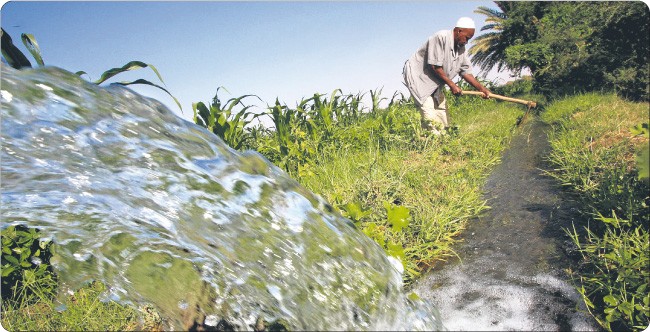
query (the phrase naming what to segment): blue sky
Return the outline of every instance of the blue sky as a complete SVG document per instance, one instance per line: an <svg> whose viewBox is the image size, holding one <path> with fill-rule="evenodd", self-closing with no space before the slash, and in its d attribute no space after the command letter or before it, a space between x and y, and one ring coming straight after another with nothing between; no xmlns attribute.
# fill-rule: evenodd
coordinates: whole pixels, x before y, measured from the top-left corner
<svg viewBox="0 0 650 332"><path fill-rule="evenodd" d="M184 2L108 2L100 1L78 2L34 2L13 1L3 4L1 11L1 25L12 37L16 45L28 54L20 41L20 33L32 33L38 41L45 63L74 72L84 70L95 80L104 71L136 59L154 65L162 75L168 89L180 102L183 108L182 115L171 98L152 87L132 87L136 92L158 99L183 118L192 120L192 102L209 102L221 85L229 92L219 90L222 100L247 94L257 94L263 101L249 98L244 101L262 111L277 98L292 108L300 99L319 93L329 94L338 87L348 94L383 88L382 96L390 98L395 91L408 93L402 82L401 72L404 61L432 34L441 29L451 29L460 16L472 17L479 28L484 25L484 16L472 12L479 6L495 7L492 1L473 1L287 2L268 1L262 2L210 2L206 1ZM145 78L157 84L157 78L148 68L121 75L108 82ZM508 80L508 73L493 73L488 74L488 79Z"/></svg>

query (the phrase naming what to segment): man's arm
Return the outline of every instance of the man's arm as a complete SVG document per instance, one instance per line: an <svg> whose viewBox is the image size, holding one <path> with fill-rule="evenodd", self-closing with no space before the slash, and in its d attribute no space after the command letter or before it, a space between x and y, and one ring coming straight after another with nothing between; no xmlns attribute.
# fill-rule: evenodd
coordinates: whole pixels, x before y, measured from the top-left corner
<svg viewBox="0 0 650 332"><path fill-rule="evenodd" d="M446 84L450 87L452 94L456 95L460 95L463 91L450 79L448 77L441 66L433 66L432 65L434 74Z"/></svg>
<svg viewBox="0 0 650 332"><path fill-rule="evenodd" d="M465 75L462 75L463 79L479 91L484 93L483 99L484 97L485 99L489 98L490 91L478 82L475 77L471 74L464 74Z"/></svg>

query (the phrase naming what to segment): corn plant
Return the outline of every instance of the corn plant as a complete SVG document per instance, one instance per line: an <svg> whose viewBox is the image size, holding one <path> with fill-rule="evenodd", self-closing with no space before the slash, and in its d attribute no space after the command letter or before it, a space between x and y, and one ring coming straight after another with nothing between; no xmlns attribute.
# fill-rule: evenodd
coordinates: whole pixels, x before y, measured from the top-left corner
<svg viewBox="0 0 650 332"><path fill-rule="evenodd" d="M357 122L360 118L363 112L363 106L361 101L365 93L359 93L355 95L350 94L341 97L341 101L340 106L335 109L335 114L337 122L341 125L345 126L349 126Z"/></svg>
<svg viewBox="0 0 650 332"><path fill-rule="evenodd" d="M341 96L336 93L342 93L341 89L336 89L331 93L329 101L325 98L321 99L322 95L314 95L311 115L312 114L315 119L317 124L319 124L324 136L330 139L333 133L336 120L335 116L337 112L339 112Z"/></svg>
<svg viewBox="0 0 650 332"><path fill-rule="evenodd" d="M224 142L234 149L241 150L244 145L252 136L247 132L245 127L250 124L253 120L261 115L246 111L253 105L246 106L241 101L248 97L258 97L253 95L246 95L230 99L223 105L218 95L219 87L209 107L202 102L192 104L194 115L194 122L206 128L224 140ZM244 108L233 114L234 107L240 105Z"/></svg>
<svg viewBox="0 0 650 332"><path fill-rule="evenodd" d="M270 160L290 174L296 176L311 174L309 164L313 161L313 157L316 153L315 142L313 139L307 139L308 135L307 128L312 128L316 125L312 120L308 118L307 113L303 108L307 102L304 99L296 109L292 109L282 104L276 98L276 102L273 107L269 107L266 114L271 117L274 124L275 140L277 145L273 147L262 147L261 150L270 150L274 151L275 159L272 156L266 155ZM317 130L312 130L312 134L317 134Z"/></svg>
<svg viewBox="0 0 650 332"><path fill-rule="evenodd" d="M27 58L13 43L11 38L4 29L1 29L2 46L1 47L3 57L9 65L16 69L28 68L32 68L32 64ZM141 61L131 61L123 66L110 69L104 72L98 80L91 82L98 85L113 77L118 74L128 71L150 67L161 82L165 84L159 72L153 65L145 63ZM22 33L21 37L23 44L27 48L34 58L37 64L41 67L45 65L42 57L40 48L35 38L32 34L28 34ZM113 82L116 84L124 86L139 84L153 86L167 93L172 98L182 112L182 108L179 102L168 90L161 86L143 79L138 79L133 81L129 81ZM87 75L85 71L79 71L75 73L80 76Z"/></svg>
<svg viewBox="0 0 650 332"><path fill-rule="evenodd" d="M396 91L393 95L390 101L389 100L388 108L392 108L394 106L403 106L409 104L413 104L413 100L412 97L405 97L405 96L402 92L398 91Z"/></svg>
<svg viewBox="0 0 650 332"><path fill-rule="evenodd" d="M386 98L382 98L381 95L383 88L374 91L372 90L369 91L371 96L372 105L372 109L371 110L373 113L378 111L379 109L379 105L382 101L388 99Z"/></svg>

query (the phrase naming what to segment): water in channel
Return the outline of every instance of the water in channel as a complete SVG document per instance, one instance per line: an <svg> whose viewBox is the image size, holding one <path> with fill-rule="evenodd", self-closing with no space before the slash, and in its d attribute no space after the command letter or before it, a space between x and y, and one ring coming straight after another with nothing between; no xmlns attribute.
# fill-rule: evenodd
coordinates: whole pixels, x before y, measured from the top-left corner
<svg viewBox="0 0 650 332"><path fill-rule="evenodd" d="M255 152L242 153L229 149L219 138L200 127L179 118L158 102L138 95L123 87L97 87L68 72L53 67L17 71L2 65L0 93L1 103L1 220L3 229L13 224L37 228L58 246L52 264L60 280L62 293L96 279L111 287L103 299L135 304L152 303L167 320L165 328L172 330L228 328L239 330L261 329L259 324L279 323L291 330L435 330L443 328L431 304L410 301L403 290L402 277L382 248L355 228L350 221L333 212L330 206Z"/></svg>
<svg viewBox="0 0 650 332"><path fill-rule="evenodd" d="M519 133L514 137L510 148L504 155L501 163L489 176L485 189L490 210L476 220L471 221L457 252L460 258L433 270L413 287L415 292L435 305L440 312L442 321L449 330L487 331L504 330L549 331L590 331L599 330L598 326L588 314L580 296L570 283L563 269L569 266L564 248L568 248L562 227L570 227L576 210L570 199L563 195L554 180L543 175L544 162L543 158L549 147L543 123L535 118L529 118Z"/></svg>

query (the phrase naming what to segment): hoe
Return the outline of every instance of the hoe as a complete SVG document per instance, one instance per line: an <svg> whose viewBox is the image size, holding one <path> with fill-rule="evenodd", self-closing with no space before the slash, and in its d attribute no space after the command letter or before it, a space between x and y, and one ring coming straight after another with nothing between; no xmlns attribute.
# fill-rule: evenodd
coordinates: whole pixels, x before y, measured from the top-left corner
<svg viewBox="0 0 650 332"><path fill-rule="evenodd" d="M489 93L489 98L492 98L522 104L527 105L527 110L523 117L522 118L519 123L522 123L528 114L531 108L535 108L537 105L537 103L533 101L529 101L520 99L512 98L496 94ZM482 92L476 91L462 91L463 96L464 95L477 95L482 96L483 94Z"/></svg>

